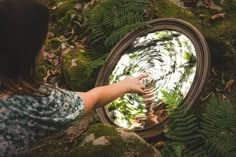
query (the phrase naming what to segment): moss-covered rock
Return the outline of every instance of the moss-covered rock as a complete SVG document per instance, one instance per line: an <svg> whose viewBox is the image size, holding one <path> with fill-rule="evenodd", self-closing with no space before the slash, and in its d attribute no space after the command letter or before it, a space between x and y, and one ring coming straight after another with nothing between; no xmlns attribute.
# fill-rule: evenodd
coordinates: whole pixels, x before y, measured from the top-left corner
<svg viewBox="0 0 236 157"><path fill-rule="evenodd" d="M169 17L182 19L190 23L198 29L203 34L206 39L212 54L212 60L213 66L217 66L224 70L225 63L229 63L232 66L236 65L236 49L235 45L236 37L236 18L233 18L236 16L235 5L236 5L234 0L222 1L214 0L215 4L219 7L223 9L219 10L203 7L205 6L197 6L190 8L186 8L180 7L175 4L169 0L156 0L157 4L159 13L159 17L164 18L169 18ZM223 16L219 16L219 18L212 18L219 13L224 13Z"/></svg>
<svg viewBox="0 0 236 157"><path fill-rule="evenodd" d="M78 138L70 143L65 141L69 140L65 136L61 136L48 138L42 142L35 145L30 156L35 157L94 157L162 157L158 150L157 150L151 145L144 140L135 133L131 131L120 128L105 125L101 124L96 124L91 126L84 135Z"/></svg>
<svg viewBox="0 0 236 157"><path fill-rule="evenodd" d="M94 87L96 80L97 75L100 68L104 63L104 57L100 57L95 54L96 53L85 52L84 50L80 49L72 49L65 51L67 53L63 53L62 56L64 61L63 62L63 74L65 78L66 82L70 89L74 90L85 91L86 91Z"/></svg>
<svg viewBox="0 0 236 157"><path fill-rule="evenodd" d="M75 156L80 157L111 157L109 156L118 157L161 157L161 154L153 147L133 132L125 130L121 128L119 128L103 125L98 124L91 127L84 136L78 147L71 152L69 157Z"/></svg>

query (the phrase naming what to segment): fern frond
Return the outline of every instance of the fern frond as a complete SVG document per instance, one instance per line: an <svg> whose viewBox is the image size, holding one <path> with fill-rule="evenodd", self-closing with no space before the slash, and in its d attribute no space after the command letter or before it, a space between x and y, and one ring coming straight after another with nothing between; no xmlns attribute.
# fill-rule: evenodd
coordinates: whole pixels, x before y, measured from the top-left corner
<svg viewBox="0 0 236 157"><path fill-rule="evenodd" d="M106 0L85 12L85 17L87 18L86 23L83 24L83 28L85 29L85 34L88 38L88 44L92 47L102 47L102 46L106 49L110 48L115 44L125 35L131 30L136 30L144 25L144 21L145 19L144 14L144 10L148 8L149 2L145 0Z"/></svg>
<svg viewBox="0 0 236 157"><path fill-rule="evenodd" d="M235 147L236 143L236 114L234 109L232 105L227 101L223 100L219 101L216 97L217 96L211 96L210 100L205 104L205 107L202 114L200 126L201 126L201 131L203 135L206 142L206 146L208 150L208 155L213 157L231 157L236 156L236 151Z"/></svg>
<svg viewBox="0 0 236 157"><path fill-rule="evenodd" d="M219 101L215 95L212 95L207 101L201 104L200 115L196 116L193 112L185 112L183 105L179 105L176 109L171 112L171 116L172 122L168 127L168 131L165 135L172 140L169 143L177 142L184 146L183 151L183 157L191 156L194 157L236 157L236 116L235 111L232 105L227 101Z"/></svg>
<svg viewBox="0 0 236 157"><path fill-rule="evenodd" d="M113 45L119 41L123 36L132 31L134 31L138 29L144 28L145 27L145 23L141 22L137 22L139 23L130 24L132 25L127 25L115 31L108 37L107 38L104 43L106 43L104 44L108 47Z"/></svg>

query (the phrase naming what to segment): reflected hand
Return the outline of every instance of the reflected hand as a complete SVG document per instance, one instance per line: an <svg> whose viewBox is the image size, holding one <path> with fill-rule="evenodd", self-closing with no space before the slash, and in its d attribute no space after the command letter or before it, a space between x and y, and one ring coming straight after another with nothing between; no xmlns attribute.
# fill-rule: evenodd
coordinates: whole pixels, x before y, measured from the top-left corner
<svg viewBox="0 0 236 157"><path fill-rule="evenodd" d="M146 88L145 87L144 94L142 95L144 103L147 104L152 104L152 103L154 100L154 94L153 87L151 86Z"/></svg>
<svg viewBox="0 0 236 157"><path fill-rule="evenodd" d="M149 75L147 74L142 74L136 77L132 78L130 78L128 77L122 81L124 87L126 88L128 94L129 93L137 93L141 95L145 94L145 87L142 83L141 80Z"/></svg>

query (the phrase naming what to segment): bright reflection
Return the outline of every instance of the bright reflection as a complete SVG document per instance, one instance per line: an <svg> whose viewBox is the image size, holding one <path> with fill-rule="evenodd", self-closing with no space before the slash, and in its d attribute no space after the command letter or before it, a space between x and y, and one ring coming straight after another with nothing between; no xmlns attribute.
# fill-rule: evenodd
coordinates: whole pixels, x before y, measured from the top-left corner
<svg viewBox="0 0 236 157"><path fill-rule="evenodd" d="M143 73L148 73L150 77L143 79L144 85L152 90L154 95L153 96L154 100L147 103L144 98L135 94L127 94L117 99L106 106L109 117L113 120L115 124L121 127L131 129L137 129L149 127L157 124L165 118L168 111L176 107L187 94L193 81L196 70L196 54L195 49L191 41L184 35L176 31L164 30L147 34L147 35L137 38L133 43L126 51L115 67L109 79L110 84L123 80L123 79L128 76L134 77ZM164 108L160 108L160 104L164 104Z"/></svg>

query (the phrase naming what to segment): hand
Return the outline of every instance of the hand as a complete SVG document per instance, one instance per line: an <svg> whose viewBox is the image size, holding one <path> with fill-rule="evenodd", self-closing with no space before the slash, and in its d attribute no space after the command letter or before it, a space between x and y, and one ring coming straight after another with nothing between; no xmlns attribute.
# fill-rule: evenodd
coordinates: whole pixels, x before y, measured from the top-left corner
<svg viewBox="0 0 236 157"><path fill-rule="evenodd" d="M142 95L144 103L147 104L152 104L154 100L154 95L153 86L148 86L150 87L146 87L144 91L145 93Z"/></svg>
<svg viewBox="0 0 236 157"><path fill-rule="evenodd" d="M145 87L141 82L142 79L148 76L148 74L142 74L136 77L132 78L130 78L128 77L122 81L123 86L127 89L127 93L136 93L141 94L139 95L145 94L145 90L144 92Z"/></svg>

